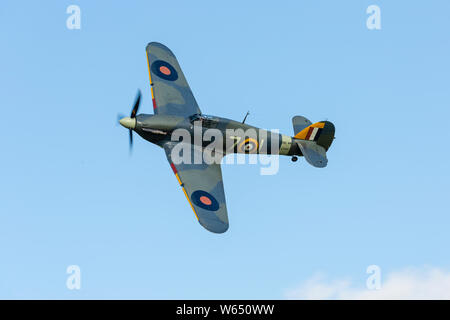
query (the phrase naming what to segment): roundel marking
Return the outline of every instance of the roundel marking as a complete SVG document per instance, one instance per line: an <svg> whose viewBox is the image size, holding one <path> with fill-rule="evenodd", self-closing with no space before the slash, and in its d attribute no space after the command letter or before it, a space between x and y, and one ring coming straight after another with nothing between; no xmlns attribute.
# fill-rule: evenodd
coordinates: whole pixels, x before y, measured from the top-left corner
<svg viewBox="0 0 450 320"><path fill-rule="evenodd" d="M211 205L212 203L211 199L205 196L202 196L198 199L205 205Z"/></svg>
<svg viewBox="0 0 450 320"><path fill-rule="evenodd" d="M195 190L191 195L192 202L199 207L206 210L211 211L217 211L219 208L219 204L218 202L213 195L203 190Z"/></svg>
<svg viewBox="0 0 450 320"><path fill-rule="evenodd" d="M157 60L152 63L152 64L151 68L152 72L158 76L160 78L170 81L174 81L178 79L178 74L174 67L172 65L165 61L161 60Z"/></svg>
<svg viewBox="0 0 450 320"><path fill-rule="evenodd" d="M171 73L170 69L165 66L161 66L159 69L159 71L165 75L169 76Z"/></svg>
<svg viewBox="0 0 450 320"><path fill-rule="evenodd" d="M251 138L247 138L239 145L238 150L239 151L245 153L254 153L257 151L258 147L258 141L255 139Z"/></svg>

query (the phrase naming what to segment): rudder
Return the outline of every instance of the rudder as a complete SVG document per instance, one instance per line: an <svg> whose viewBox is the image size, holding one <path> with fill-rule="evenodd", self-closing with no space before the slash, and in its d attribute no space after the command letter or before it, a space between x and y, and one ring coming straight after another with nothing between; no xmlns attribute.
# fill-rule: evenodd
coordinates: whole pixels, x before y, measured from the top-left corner
<svg viewBox="0 0 450 320"><path fill-rule="evenodd" d="M322 121L310 125L306 127L296 134L294 137L296 139L311 141L315 141L319 145L321 146L327 151L331 145L334 139L335 129L334 124L328 121Z"/></svg>

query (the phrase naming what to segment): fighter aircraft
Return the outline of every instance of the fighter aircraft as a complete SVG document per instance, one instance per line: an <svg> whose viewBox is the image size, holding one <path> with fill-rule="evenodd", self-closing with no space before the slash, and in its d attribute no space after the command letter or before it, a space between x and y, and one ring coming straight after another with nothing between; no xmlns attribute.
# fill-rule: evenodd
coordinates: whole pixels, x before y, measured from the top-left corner
<svg viewBox="0 0 450 320"><path fill-rule="evenodd" d="M293 137L264 130L246 124L245 119L241 122L203 114L197 103L175 56L170 49L160 43L152 42L147 45L146 50L152 101L154 114L137 114L142 96L139 91L130 115L119 120L120 124L129 130L129 141L131 149L133 141L133 131L146 140L163 148L173 172L197 219L202 226L213 233L222 233L228 230L229 224L220 161L208 161L201 155L211 146L211 140L205 139L206 131L215 130L223 134L220 151L214 150L211 154L220 158L232 153L255 154L274 154L291 156L293 161L297 161L297 156L303 156L310 165L320 168L327 166L326 153L334 140L335 126L329 121L313 123L304 117L295 115L292 120L294 132ZM184 148L180 155L186 154L188 161L181 161L175 158L174 151L181 143ZM189 139L174 138L174 133L183 130L191 135ZM200 131L201 139L196 139ZM250 131L254 134L245 134Z"/></svg>

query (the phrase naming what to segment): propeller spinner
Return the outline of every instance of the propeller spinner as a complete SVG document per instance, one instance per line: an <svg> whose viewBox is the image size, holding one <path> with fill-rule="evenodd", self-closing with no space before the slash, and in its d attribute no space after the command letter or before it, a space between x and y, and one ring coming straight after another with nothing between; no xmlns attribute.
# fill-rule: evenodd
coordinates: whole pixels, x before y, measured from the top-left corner
<svg viewBox="0 0 450 320"><path fill-rule="evenodd" d="M139 108L141 97L141 92L139 89L131 112L131 113L130 117L124 117L119 120L119 123L124 127L128 129L129 129L129 141L130 151L131 151L133 143L133 136L132 131L136 126L136 115Z"/></svg>

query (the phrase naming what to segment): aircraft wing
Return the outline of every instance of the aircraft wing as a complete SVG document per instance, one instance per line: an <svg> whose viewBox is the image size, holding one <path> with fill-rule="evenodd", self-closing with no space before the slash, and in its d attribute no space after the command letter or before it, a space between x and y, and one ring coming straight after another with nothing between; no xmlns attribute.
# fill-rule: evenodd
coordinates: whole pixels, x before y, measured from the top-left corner
<svg viewBox="0 0 450 320"><path fill-rule="evenodd" d="M193 114L201 113L196 101L175 56L167 47L162 44L156 42L152 42L147 45L146 49L151 89L154 113L159 114L173 115L187 117Z"/></svg>
<svg viewBox="0 0 450 320"><path fill-rule="evenodd" d="M220 164L207 164L202 161L199 165L193 162L196 156L202 156L202 151L191 145L185 145L191 152L190 157L191 161L190 164L180 163L182 164L173 164L177 154L174 150L174 156L172 156L172 151L179 142L167 142L164 146L167 158L174 173L200 224L209 231L216 233L223 233L228 229L229 225L223 183L221 168Z"/></svg>

